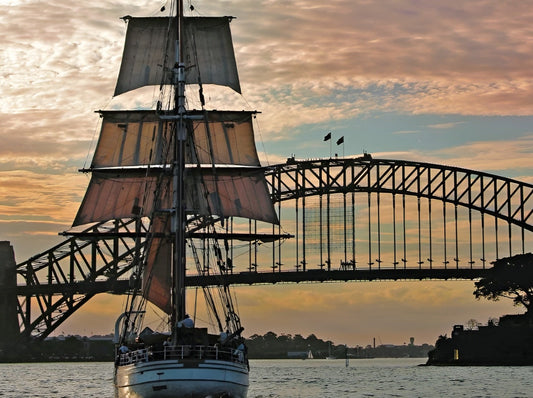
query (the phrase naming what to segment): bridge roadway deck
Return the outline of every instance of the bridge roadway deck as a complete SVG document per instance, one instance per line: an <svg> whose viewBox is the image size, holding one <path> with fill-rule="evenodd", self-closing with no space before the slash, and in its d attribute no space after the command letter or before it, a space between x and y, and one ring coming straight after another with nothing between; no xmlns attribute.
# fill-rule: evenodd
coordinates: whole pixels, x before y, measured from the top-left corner
<svg viewBox="0 0 533 398"><path fill-rule="evenodd" d="M473 280L484 276L487 270L482 268L473 268L461 269L453 268L441 269L437 268L429 269L383 269L337 270L321 270L261 272L240 272L223 276L217 275L187 276L186 286L193 287L202 287L222 285L246 285L288 283L312 283L362 281L426 280ZM94 294L108 292L116 294L124 294L130 289L129 280L112 280L88 282L81 282L69 284L52 284L33 286L20 285L16 287L18 296L27 296L35 294Z"/></svg>

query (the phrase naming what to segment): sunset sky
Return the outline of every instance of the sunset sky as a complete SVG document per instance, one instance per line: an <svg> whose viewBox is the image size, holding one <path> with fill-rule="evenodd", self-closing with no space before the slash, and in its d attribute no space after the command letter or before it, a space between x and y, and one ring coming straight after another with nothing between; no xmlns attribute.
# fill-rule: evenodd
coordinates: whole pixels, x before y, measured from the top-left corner
<svg viewBox="0 0 533 398"><path fill-rule="evenodd" d="M369 152L375 157L432 162L488 172L533 183L533 0L506 2L496 0L448 1L292 0L281 1L257 0L211 1L193 0L194 15L229 15L237 17L231 24L243 95L238 101L260 111L256 140L264 164L277 164L293 154L299 159L325 157L333 154L322 136L331 131L334 139L345 137L344 148L334 146L333 151L348 156ZM126 27L120 16L159 16L163 1L102 0L97 2L0 0L0 240L12 241L18 263L62 241L57 233L69 229L90 178L77 170L89 165L98 134L99 117L93 111L131 104L151 106L153 88L112 99ZM473 319L486 323L488 318L522 311L507 302L492 303L473 299L473 282L376 282L291 286L240 287L236 289L246 335L271 332L310 335L340 343L369 345L374 337L384 343L402 344L415 336L415 343L434 343L439 334L450 333L453 325ZM101 294L58 330L65 333L98 334L111 333L122 299Z"/></svg>

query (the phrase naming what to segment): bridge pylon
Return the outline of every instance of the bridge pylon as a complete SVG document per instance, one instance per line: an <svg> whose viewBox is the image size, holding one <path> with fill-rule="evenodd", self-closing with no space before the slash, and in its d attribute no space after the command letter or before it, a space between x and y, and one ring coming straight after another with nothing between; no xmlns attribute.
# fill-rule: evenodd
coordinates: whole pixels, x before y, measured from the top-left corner
<svg viewBox="0 0 533 398"><path fill-rule="evenodd" d="M20 332L19 331L17 312L17 296L16 265L14 251L9 241L0 241L0 332L0 350L5 350L5 348L12 346L15 341L18 341Z"/></svg>

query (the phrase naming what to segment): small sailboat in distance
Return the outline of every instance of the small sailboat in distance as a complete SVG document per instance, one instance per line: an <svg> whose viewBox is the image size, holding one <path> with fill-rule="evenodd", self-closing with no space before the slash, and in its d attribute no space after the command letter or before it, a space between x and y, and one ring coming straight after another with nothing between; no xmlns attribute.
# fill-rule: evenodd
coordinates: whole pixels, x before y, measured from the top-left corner
<svg viewBox="0 0 533 398"><path fill-rule="evenodd" d="M101 110L102 126L91 167L84 171L92 173L88 189L74 222L74 226L97 222L108 222L113 226L119 220L134 220L135 231L124 231L136 239L135 256L122 260L131 264L130 292L124 313L117 319L116 329L115 396L119 398L134 397L188 397L223 397L246 398L249 382L249 368L242 327L229 286L225 281L233 266L227 239L220 232L231 217L278 223L255 146L252 123L255 111L209 110L203 95L203 84L227 86L241 93L229 25L233 17L189 17L184 15L182 0L172 2L169 17L123 17L128 25L122 62L115 91L117 95L148 85L159 85L161 93L154 110ZM185 278L194 269L198 275L217 275L218 286L202 288L209 321L200 326L195 318L196 304L187 310ZM159 331L144 325L147 304L164 312L166 321ZM189 109L184 88L189 84L198 85L200 109Z"/></svg>

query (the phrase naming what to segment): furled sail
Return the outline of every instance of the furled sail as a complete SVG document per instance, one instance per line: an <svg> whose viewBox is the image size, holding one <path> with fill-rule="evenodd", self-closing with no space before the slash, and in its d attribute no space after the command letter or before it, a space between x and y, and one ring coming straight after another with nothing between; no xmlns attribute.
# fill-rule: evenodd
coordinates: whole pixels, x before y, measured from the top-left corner
<svg viewBox="0 0 533 398"><path fill-rule="evenodd" d="M170 84L171 71L175 61L176 23L175 18L163 17L137 18L127 17L128 26L122 62L114 95L118 95L128 91L148 85ZM213 84L227 86L240 93L240 86L229 24L231 17L185 17L184 22L184 61L187 72L186 77L186 84Z"/></svg>

